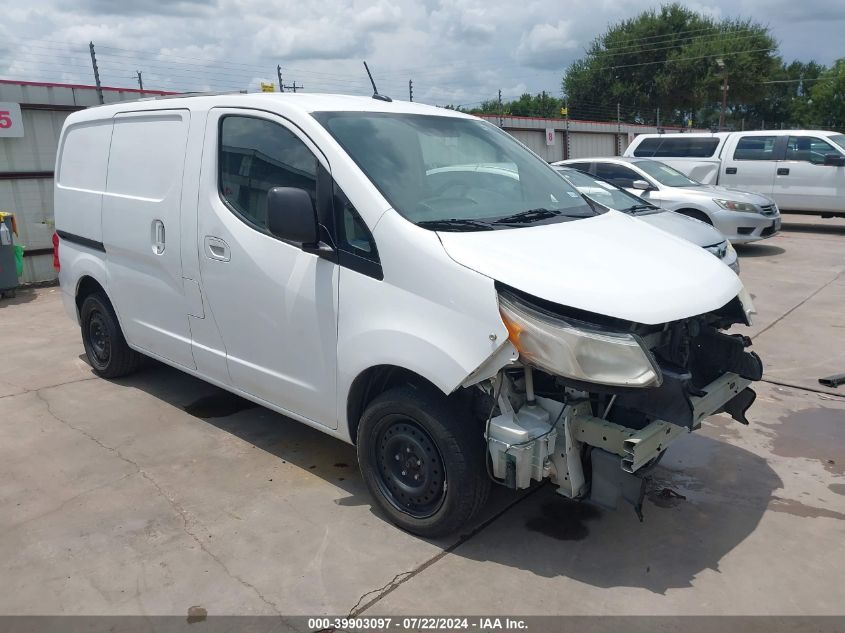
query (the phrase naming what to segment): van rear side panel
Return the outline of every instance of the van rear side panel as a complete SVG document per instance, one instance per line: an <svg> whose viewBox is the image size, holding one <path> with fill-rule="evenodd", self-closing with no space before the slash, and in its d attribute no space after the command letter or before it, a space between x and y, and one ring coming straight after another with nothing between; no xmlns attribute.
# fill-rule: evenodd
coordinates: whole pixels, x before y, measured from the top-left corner
<svg viewBox="0 0 845 633"><path fill-rule="evenodd" d="M195 367L191 351L187 309L185 304L181 260L180 215L182 180L190 115L188 110L157 110L120 113L115 116L108 169L106 192L103 199L103 238L107 259L109 295L118 313L127 341L135 348L190 368Z"/></svg>
<svg viewBox="0 0 845 633"><path fill-rule="evenodd" d="M96 242L102 242L101 214L102 210L102 197L106 187L108 157L112 131L112 119L91 122L71 123L64 130L57 160L54 204L56 228L62 232Z"/></svg>

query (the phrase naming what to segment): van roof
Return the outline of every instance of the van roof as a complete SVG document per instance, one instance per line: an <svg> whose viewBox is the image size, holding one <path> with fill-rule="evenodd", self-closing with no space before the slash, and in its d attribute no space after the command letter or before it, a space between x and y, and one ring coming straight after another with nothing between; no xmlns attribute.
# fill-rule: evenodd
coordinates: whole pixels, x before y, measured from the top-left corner
<svg viewBox="0 0 845 633"><path fill-rule="evenodd" d="M185 108L198 111L205 110L215 107L246 107L283 112L297 111L304 114L322 111L347 111L412 114L421 114L465 118L475 118L453 110L411 102L395 100L388 102L370 97L335 94L297 93L271 93L257 92L249 93L202 94L181 96L175 95L164 98L144 99L97 106L73 114L75 120L94 120L110 117L117 113L166 109Z"/></svg>

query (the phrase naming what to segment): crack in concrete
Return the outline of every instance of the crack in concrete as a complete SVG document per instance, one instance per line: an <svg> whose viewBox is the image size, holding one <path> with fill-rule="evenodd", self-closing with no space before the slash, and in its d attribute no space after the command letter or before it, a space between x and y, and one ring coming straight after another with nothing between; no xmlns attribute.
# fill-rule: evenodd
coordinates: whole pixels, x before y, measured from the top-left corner
<svg viewBox="0 0 845 633"><path fill-rule="evenodd" d="M391 593L400 586L418 575L460 547L488 527L514 507L545 487L546 484L541 484L525 493L464 535L460 536L457 541L421 564L412 570L397 574L390 582L379 588L363 593L349 611L347 617L355 617L366 611L376 603ZM373 598L363 604L362 603L366 597L375 594Z"/></svg>
<svg viewBox="0 0 845 633"><path fill-rule="evenodd" d="M764 333L773 327L822 291L841 277L844 271L840 270L836 275L798 303L780 316L771 323L751 337L749 337L753 340L759 337Z"/></svg>
<svg viewBox="0 0 845 633"><path fill-rule="evenodd" d="M118 448L109 446L100 441L97 437L83 429L75 426L60 416L53 410L49 400L40 393L42 389L31 390L44 404L50 416L61 423L84 436L105 450L112 453L122 460L135 468L136 472L131 474L139 474L151 484L181 518L184 532L195 541L202 551L218 564L229 577L250 589L269 607L281 618L282 614L276 604L266 598L256 586L231 571L225 563L213 552L206 545L190 528L188 512L177 501L166 494L160 484L136 462L122 454ZM52 387L44 387L48 389Z"/></svg>
<svg viewBox="0 0 845 633"><path fill-rule="evenodd" d="M98 379L98 376L89 376L91 377L77 379L40 387L36 389L28 389L14 383L7 381L15 387L21 389L22 391L15 393L0 396L0 399L15 397L31 393L37 393L40 391L59 387L71 384Z"/></svg>
<svg viewBox="0 0 845 633"><path fill-rule="evenodd" d="M369 591L361 595L356 603L349 611L346 618L354 617L357 613L362 601L368 596L375 593L380 594L379 598L395 588L395 587L405 581L399 581L400 577L413 575L416 572L413 570L397 573L390 581L381 587ZM375 601L371 601L367 606L371 605Z"/></svg>
<svg viewBox="0 0 845 633"><path fill-rule="evenodd" d="M8 529L12 530L16 529L60 511L64 509L69 504L89 494L118 483L139 473L137 472L128 473L112 481L106 482L76 494L63 501L57 506L34 516L28 518L20 522L10 525Z"/></svg>

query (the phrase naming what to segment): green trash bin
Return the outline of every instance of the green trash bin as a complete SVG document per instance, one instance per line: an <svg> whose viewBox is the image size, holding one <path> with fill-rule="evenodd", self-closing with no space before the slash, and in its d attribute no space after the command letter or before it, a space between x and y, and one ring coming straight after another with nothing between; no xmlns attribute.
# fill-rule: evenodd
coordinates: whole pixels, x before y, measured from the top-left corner
<svg viewBox="0 0 845 633"><path fill-rule="evenodd" d="M15 297L15 290L18 286L18 268L15 250L13 224L13 216L10 214L0 214L0 296L5 297Z"/></svg>

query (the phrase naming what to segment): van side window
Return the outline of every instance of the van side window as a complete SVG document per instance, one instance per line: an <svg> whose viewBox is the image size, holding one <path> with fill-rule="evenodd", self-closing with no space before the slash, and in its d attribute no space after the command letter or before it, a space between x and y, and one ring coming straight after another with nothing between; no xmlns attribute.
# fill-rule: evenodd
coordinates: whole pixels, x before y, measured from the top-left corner
<svg viewBox="0 0 845 633"><path fill-rule="evenodd" d="M335 236L337 243L338 261L341 265L378 279L383 278L379 257L374 238L356 210L341 189L335 183L334 187L333 202L335 222Z"/></svg>
<svg viewBox="0 0 845 633"><path fill-rule="evenodd" d="M689 157L704 158L713 156L719 144L719 138L709 138L691 137L680 134L676 136L666 136L659 138L651 138L645 139L634 149L634 156L639 157Z"/></svg>
<svg viewBox="0 0 845 633"><path fill-rule="evenodd" d="M768 161L775 160L774 149L776 140L776 136L744 136L739 139L733 155L733 160L755 160Z"/></svg>
<svg viewBox="0 0 845 633"><path fill-rule="evenodd" d="M801 136L789 136L786 151L785 160L792 161L804 161L816 164L824 164L826 155L831 154L837 156L841 155L835 148L825 141L817 137Z"/></svg>
<svg viewBox="0 0 845 633"><path fill-rule="evenodd" d="M231 209L244 220L260 229L267 229L266 199L268 191L274 187L294 187L304 189L316 204L317 159L303 142L291 132L277 123L253 117L232 115L221 118L219 137L219 187L221 195L228 203Z"/></svg>
<svg viewBox="0 0 845 633"><path fill-rule="evenodd" d="M610 182L618 187L627 188L633 187L634 180L643 179L636 172L629 168L619 164L597 162L596 167L596 175Z"/></svg>

